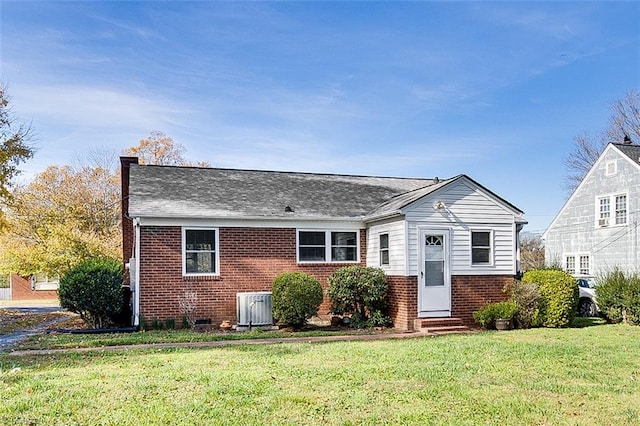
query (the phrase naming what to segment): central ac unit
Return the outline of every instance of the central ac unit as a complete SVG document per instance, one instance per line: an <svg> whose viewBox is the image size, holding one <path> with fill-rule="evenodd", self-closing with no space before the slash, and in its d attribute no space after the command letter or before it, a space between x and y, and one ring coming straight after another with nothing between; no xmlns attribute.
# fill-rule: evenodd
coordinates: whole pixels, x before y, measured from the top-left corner
<svg viewBox="0 0 640 426"><path fill-rule="evenodd" d="M598 223L600 227L604 227L608 226L608 224L609 220L605 218L606 219L599 219L599 221Z"/></svg>
<svg viewBox="0 0 640 426"><path fill-rule="evenodd" d="M237 293L237 323L238 327L269 326L273 325L272 304L272 296L271 292L253 292L251 293Z"/></svg>

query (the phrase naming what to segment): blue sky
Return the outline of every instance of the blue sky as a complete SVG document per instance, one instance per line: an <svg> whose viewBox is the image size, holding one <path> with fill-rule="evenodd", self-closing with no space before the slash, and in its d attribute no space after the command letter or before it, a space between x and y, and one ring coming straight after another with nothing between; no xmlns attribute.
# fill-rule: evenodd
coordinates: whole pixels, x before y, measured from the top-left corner
<svg viewBox="0 0 640 426"><path fill-rule="evenodd" d="M187 157L221 167L417 177L449 177L465 173L525 211L530 232L543 232L567 197L561 185L565 172L562 160L572 148L573 137L584 132L598 133L608 122L611 102L640 86L640 2L155 2L1 1L1 80L7 84L15 113L36 129L38 152L24 167L23 179L28 179L51 164L67 164L89 147L120 151L159 129L187 148Z"/></svg>

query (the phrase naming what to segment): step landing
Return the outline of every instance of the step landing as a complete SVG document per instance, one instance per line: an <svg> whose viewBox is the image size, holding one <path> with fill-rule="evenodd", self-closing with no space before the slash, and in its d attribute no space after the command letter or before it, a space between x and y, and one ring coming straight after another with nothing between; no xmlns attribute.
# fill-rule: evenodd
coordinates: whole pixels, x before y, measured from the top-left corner
<svg viewBox="0 0 640 426"><path fill-rule="evenodd" d="M461 319L457 318L445 318L421 318L414 320L414 330L428 334L435 334L433 335L444 334L469 333L473 331L469 327L465 326Z"/></svg>

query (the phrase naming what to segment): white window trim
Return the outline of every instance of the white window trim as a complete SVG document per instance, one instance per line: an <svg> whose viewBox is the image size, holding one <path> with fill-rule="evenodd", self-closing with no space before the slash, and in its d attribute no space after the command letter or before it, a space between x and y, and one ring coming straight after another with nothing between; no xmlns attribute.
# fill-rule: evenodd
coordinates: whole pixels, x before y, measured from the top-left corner
<svg viewBox="0 0 640 426"><path fill-rule="evenodd" d="M569 273L575 277L590 277L593 266L593 257L590 252L568 252L563 254L563 261L564 259L563 270L568 273ZM586 275L581 272L580 258L585 256L589 258L589 270ZM575 268L574 272L570 273L566 268L566 261L567 257L573 257L575 262L574 264Z"/></svg>
<svg viewBox="0 0 640 426"><path fill-rule="evenodd" d="M389 232L382 232L378 234L378 248L379 254L378 252L379 266L382 268L389 268L391 263L390 252L390 237ZM384 235L388 236L387 237L387 247L383 249L380 243L381 241L381 237ZM383 251L387 251L387 263L383 263L382 260L382 255Z"/></svg>
<svg viewBox="0 0 640 426"><path fill-rule="evenodd" d="M564 257L564 262L563 269L568 273L572 275L575 275L577 269L576 266L576 256L573 254L565 254ZM568 261L569 257L573 259L573 272L569 270L568 265Z"/></svg>
<svg viewBox="0 0 640 426"><path fill-rule="evenodd" d="M489 266L494 266L495 260L495 252L494 229L485 229L479 228L477 229L470 229L469 234L469 258L470 266L474 268L481 268ZM489 257L489 262L485 263L473 263L473 241L472 234L476 232L489 232L489 248L490 252Z"/></svg>
<svg viewBox="0 0 640 426"><path fill-rule="evenodd" d="M182 263L182 275L191 277L196 276L220 276L220 252L219 247L220 235L219 228L215 227L182 227L182 247L181 251ZM186 268L186 230L210 230L215 231L215 268L214 272L210 273L187 273Z"/></svg>
<svg viewBox="0 0 640 426"><path fill-rule="evenodd" d="M594 224L595 228L623 227L629 225L629 197L628 192L620 192L595 196L595 219ZM621 224L616 224L616 196L626 196L626 222ZM609 199L609 216L605 223L602 222L600 218L600 199Z"/></svg>
<svg viewBox="0 0 640 426"><path fill-rule="evenodd" d="M355 264L360 263L360 229L296 229L296 259L298 264ZM318 261L306 261L300 260L300 232L325 232L325 261L316 260ZM350 232L356 234L356 260L352 261L332 261L331 258L331 232Z"/></svg>

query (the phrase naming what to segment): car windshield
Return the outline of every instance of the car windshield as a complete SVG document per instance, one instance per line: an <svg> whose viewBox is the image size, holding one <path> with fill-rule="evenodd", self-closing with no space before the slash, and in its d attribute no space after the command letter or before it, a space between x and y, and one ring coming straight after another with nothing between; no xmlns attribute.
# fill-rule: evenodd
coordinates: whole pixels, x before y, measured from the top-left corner
<svg viewBox="0 0 640 426"><path fill-rule="evenodd" d="M592 280L583 278L577 279L579 287L586 288L595 288L595 286Z"/></svg>

